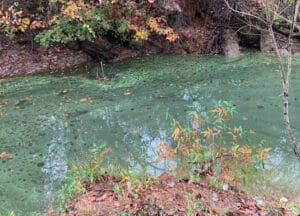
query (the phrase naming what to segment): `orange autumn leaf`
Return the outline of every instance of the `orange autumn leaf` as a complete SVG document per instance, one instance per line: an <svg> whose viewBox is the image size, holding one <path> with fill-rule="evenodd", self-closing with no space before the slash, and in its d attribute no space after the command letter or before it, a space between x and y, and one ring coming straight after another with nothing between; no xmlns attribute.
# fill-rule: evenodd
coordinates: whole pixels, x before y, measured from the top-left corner
<svg viewBox="0 0 300 216"><path fill-rule="evenodd" d="M169 146L165 146L164 150L164 154L167 160L171 160L173 158L173 154L172 150Z"/></svg>
<svg viewBox="0 0 300 216"><path fill-rule="evenodd" d="M162 161L163 157L163 155L161 154L157 154L156 157L157 158L156 162L159 163Z"/></svg>
<svg viewBox="0 0 300 216"><path fill-rule="evenodd" d="M104 148L100 153L100 157L102 157L107 154L110 150L110 148Z"/></svg>
<svg viewBox="0 0 300 216"><path fill-rule="evenodd" d="M263 160L267 161L268 159L268 157L266 153L267 153L273 148L267 147L269 148L264 148L261 152L261 156L263 159Z"/></svg>
<svg viewBox="0 0 300 216"><path fill-rule="evenodd" d="M211 110L210 111L210 112L215 113L222 114L223 115L227 115L227 111L221 108L216 108Z"/></svg>
<svg viewBox="0 0 300 216"><path fill-rule="evenodd" d="M163 158L166 158L167 160L171 160L173 156L173 152L171 148L168 146L164 144L164 140L161 140L159 145L156 148L162 153L156 154L158 164Z"/></svg>
<svg viewBox="0 0 300 216"><path fill-rule="evenodd" d="M212 131L209 127L208 129L202 132L203 135L204 133L204 137L207 139L211 137L212 135Z"/></svg>
<svg viewBox="0 0 300 216"><path fill-rule="evenodd" d="M247 146L243 146L237 150L243 154L251 154L252 153L252 149Z"/></svg>
<svg viewBox="0 0 300 216"><path fill-rule="evenodd" d="M87 97L85 98L81 98L80 101L81 103L90 102L88 103L93 103L92 99L90 98L92 97Z"/></svg>
<svg viewBox="0 0 300 216"><path fill-rule="evenodd" d="M172 137L174 140L178 140L178 137L180 130L178 127L174 129L176 130L173 131Z"/></svg>
<svg viewBox="0 0 300 216"><path fill-rule="evenodd" d="M232 118L229 117L225 115L224 117L223 115L223 120L226 121L232 121Z"/></svg>
<svg viewBox="0 0 300 216"><path fill-rule="evenodd" d="M233 132L230 131L226 133L230 135L231 135L234 142L237 142L237 137Z"/></svg>
<svg viewBox="0 0 300 216"><path fill-rule="evenodd" d="M130 92L127 92L123 93L123 96L129 96L130 94Z"/></svg>
<svg viewBox="0 0 300 216"><path fill-rule="evenodd" d="M268 148L264 148L263 151L264 152L266 153L270 151L271 150L273 149L269 147Z"/></svg>
<svg viewBox="0 0 300 216"><path fill-rule="evenodd" d="M159 144L160 145L158 145L155 147L159 150L163 150L164 146L164 140L161 140Z"/></svg>

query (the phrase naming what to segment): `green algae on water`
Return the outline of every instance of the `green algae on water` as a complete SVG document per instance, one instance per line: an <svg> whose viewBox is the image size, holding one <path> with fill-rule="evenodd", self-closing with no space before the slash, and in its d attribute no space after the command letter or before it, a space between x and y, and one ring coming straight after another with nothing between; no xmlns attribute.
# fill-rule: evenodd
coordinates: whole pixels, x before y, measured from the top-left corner
<svg viewBox="0 0 300 216"><path fill-rule="evenodd" d="M281 113L281 85L275 56L256 53L246 53L239 61L229 62L223 56L157 56L104 65L104 73L111 79L103 81L96 80L97 65L89 70L89 75L81 74L66 76L34 76L10 79L0 82L0 108L0 152L4 151L13 155L13 160L0 160L0 213L4 214L12 210L18 215L29 215L33 212L44 211L45 207L52 204L57 190L70 163L81 161L95 145L105 145L111 148L108 164L117 162L135 169L146 169L153 174L159 174L164 169L164 165L155 163L155 148L161 139L170 140L172 117L184 122L188 120L188 113L193 105L197 104L204 110L211 108L219 100L233 101L239 113L235 116L237 125L242 125L247 128L253 128L257 135L256 142L250 145L264 145L274 148L270 154L270 162L267 167L270 172L270 179L275 182L286 182L286 187L300 192L300 188L294 187L299 184L299 164L290 149L283 127ZM300 119L296 116L299 105L300 80L298 70L300 61L297 57L294 62L294 67L290 100L291 116L293 127L300 128ZM296 129L297 137L300 136Z"/></svg>

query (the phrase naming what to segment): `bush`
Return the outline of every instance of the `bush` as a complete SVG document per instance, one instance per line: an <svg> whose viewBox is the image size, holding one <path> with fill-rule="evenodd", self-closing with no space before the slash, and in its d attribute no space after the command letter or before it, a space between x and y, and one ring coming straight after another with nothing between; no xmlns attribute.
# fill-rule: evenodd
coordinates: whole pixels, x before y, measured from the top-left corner
<svg viewBox="0 0 300 216"><path fill-rule="evenodd" d="M252 171L256 170L257 166L263 166L267 158L266 153L272 148L264 148L259 150L255 150L249 147L249 137L255 133L252 129L246 130L241 127L230 126L230 122L235 111L235 107L231 103L225 102L220 102L217 107L207 112L192 112L192 120L190 125L186 126L181 125L178 121L174 120L174 128L172 136L175 145L174 149L167 145L162 140L158 148L158 162L164 158L171 160L176 160L177 164L174 170L182 176L182 172L186 172L187 167L191 167L192 175L208 175L217 176L220 181L224 181L234 185L242 182L247 184L247 174Z"/></svg>
<svg viewBox="0 0 300 216"><path fill-rule="evenodd" d="M139 3L130 0L124 1L104 1L96 3L92 1L87 3L81 0L72 1L68 0L51 0L51 3L56 5L56 8L60 8L58 13L47 23L48 27L49 28L37 35L36 40L43 45L49 45L50 42L68 43L74 41L79 41L90 40L96 37L110 36L119 41L126 41L133 42L147 40L152 33L165 36L168 41L175 41L178 36L174 32L172 28L168 27L166 17L164 14L165 9L159 6L155 3ZM172 8L168 7L168 10L173 10Z"/></svg>
<svg viewBox="0 0 300 216"><path fill-rule="evenodd" d="M15 6L11 6L6 10L0 9L0 33L3 33L8 36L12 36L16 33L21 32L25 32L29 26L31 21L30 20L29 18L24 15L23 11L19 9Z"/></svg>

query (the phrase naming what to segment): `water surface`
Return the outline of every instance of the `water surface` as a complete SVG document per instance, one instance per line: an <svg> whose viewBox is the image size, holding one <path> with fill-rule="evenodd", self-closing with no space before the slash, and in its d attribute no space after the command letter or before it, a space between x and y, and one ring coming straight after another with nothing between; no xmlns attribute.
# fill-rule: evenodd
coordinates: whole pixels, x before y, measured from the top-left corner
<svg viewBox="0 0 300 216"><path fill-rule="evenodd" d="M254 53L248 53L236 61L229 61L220 56L162 56L137 59L125 62L104 65L104 73L111 79L106 81L95 80L95 75L100 72L100 67L96 66L88 71L82 70L83 75L61 76L34 76L23 78L10 79L0 82L0 153L4 151L13 155L13 159L0 159L0 215L13 210L19 215L30 215L34 212L42 211L49 204L70 163L78 161L85 156L93 146L104 144L111 148L109 162L117 161L138 169L144 168L154 174L159 173L162 169L155 164L155 147L161 139L170 139L171 118L175 118L183 122L187 121L187 114L193 104L199 103L202 110L208 110L219 100L233 101L237 108L236 123L255 130L257 137L252 145L265 145L274 148L270 154L269 173L269 179L285 188L282 193L290 189L300 193L300 164L293 154L286 138L282 122L281 95L281 85L275 57ZM298 114L300 105L300 59L295 58L290 97L291 119L296 136L300 137L300 119ZM288 194L281 194L292 199Z"/></svg>

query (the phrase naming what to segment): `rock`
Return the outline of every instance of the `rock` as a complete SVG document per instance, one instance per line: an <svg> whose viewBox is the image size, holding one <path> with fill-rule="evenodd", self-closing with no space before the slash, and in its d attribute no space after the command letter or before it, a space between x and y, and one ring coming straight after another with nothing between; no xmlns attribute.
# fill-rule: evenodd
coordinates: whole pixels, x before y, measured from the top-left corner
<svg viewBox="0 0 300 216"><path fill-rule="evenodd" d="M275 52L275 48L274 43L272 37L268 31L262 31L260 35L260 50L263 52ZM277 41L277 45L279 50L279 53L284 56L288 55L287 38L286 36L275 32L275 36ZM298 47L300 48L300 46ZM300 49L298 50L300 51Z"/></svg>
<svg viewBox="0 0 300 216"><path fill-rule="evenodd" d="M240 40L240 42L239 44L243 47L252 47L258 49L260 49L260 31L257 30L253 28L249 27L245 27L238 32L238 36Z"/></svg>
<svg viewBox="0 0 300 216"><path fill-rule="evenodd" d="M224 191L228 191L229 187L230 186L226 183L224 183L222 187Z"/></svg>
<svg viewBox="0 0 300 216"><path fill-rule="evenodd" d="M260 43L260 50L263 52L274 52L275 50L273 41L271 36L268 31L263 31L261 32ZM277 35L275 36L280 37L280 41L284 41L279 44L278 45L280 54L285 56L288 55L287 42L287 37L283 35ZM292 54L296 55L300 55L300 40L295 38L293 38L292 41Z"/></svg>
<svg viewBox="0 0 300 216"><path fill-rule="evenodd" d="M292 39L292 54L296 55L300 55L300 40L298 39Z"/></svg>
<svg viewBox="0 0 300 216"><path fill-rule="evenodd" d="M261 31L260 36L260 50L263 52L271 52L275 50L274 48L274 44L271 36L268 31Z"/></svg>
<svg viewBox="0 0 300 216"><path fill-rule="evenodd" d="M289 52L287 49L279 49L279 53L283 56L288 56Z"/></svg>
<svg viewBox="0 0 300 216"><path fill-rule="evenodd" d="M162 44L159 40L155 41L155 40L152 41L148 40L150 41L145 41L142 46L136 46L135 48L145 53L147 52L148 53L155 54L163 52L163 48L164 49Z"/></svg>
<svg viewBox="0 0 300 216"><path fill-rule="evenodd" d="M78 41L71 41L73 42L69 42L67 45L67 47L71 49L76 51L80 50L81 46L80 47L80 42Z"/></svg>
<svg viewBox="0 0 300 216"><path fill-rule="evenodd" d="M254 195L254 196L251 197L255 200L255 201L258 206L263 207L266 205L265 201L259 196Z"/></svg>
<svg viewBox="0 0 300 216"><path fill-rule="evenodd" d="M235 58L240 56L240 50L239 41L234 31L229 30L225 30L224 34L223 35L223 45L222 43L223 54L227 57L231 58Z"/></svg>
<svg viewBox="0 0 300 216"><path fill-rule="evenodd" d="M81 42L81 49L90 56L94 59L100 61L104 60L108 60L113 59L116 55L112 50L112 45L107 41L100 39L95 39L97 40L89 41L85 41Z"/></svg>
<svg viewBox="0 0 300 216"><path fill-rule="evenodd" d="M280 199L280 203L287 203L288 201L289 200L285 197L281 197Z"/></svg>

